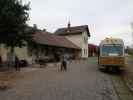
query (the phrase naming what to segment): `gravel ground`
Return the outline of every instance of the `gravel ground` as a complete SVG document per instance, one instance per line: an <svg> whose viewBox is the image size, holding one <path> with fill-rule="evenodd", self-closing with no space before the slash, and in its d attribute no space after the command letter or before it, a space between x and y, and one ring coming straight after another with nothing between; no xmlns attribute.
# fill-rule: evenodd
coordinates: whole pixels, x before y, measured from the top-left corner
<svg viewBox="0 0 133 100"><path fill-rule="evenodd" d="M88 60L80 61L74 61L68 64L68 71L64 72L59 71L59 66L51 66L44 68L28 71L24 71L18 72L17 71L16 76L12 81L12 87L6 90L2 91L0 91L0 100L118 100L118 98L113 87L112 82L109 76L101 72L97 69L97 62L96 58L89 58Z"/></svg>
<svg viewBox="0 0 133 100"><path fill-rule="evenodd" d="M126 68L127 74L131 79L132 81L133 79L133 57L128 57L126 58L127 66L127 70Z"/></svg>
<svg viewBox="0 0 133 100"><path fill-rule="evenodd" d="M129 87L132 92L133 92L133 57L129 57L131 56L127 57L126 56L126 60L127 64L126 69L123 75L123 76L125 80L128 84Z"/></svg>

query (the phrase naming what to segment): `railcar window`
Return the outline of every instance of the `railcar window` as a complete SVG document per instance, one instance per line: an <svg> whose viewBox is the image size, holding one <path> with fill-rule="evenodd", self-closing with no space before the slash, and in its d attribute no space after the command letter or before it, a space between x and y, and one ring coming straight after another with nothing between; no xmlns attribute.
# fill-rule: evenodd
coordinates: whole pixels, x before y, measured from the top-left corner
<svg viewBox="0 0 133 100"><path fill-rule="evenodd" d="M102 50L102 56L122 56L123 54L123 47L121 45L117 45L115 44L113 45L103 45Z"/></svg>

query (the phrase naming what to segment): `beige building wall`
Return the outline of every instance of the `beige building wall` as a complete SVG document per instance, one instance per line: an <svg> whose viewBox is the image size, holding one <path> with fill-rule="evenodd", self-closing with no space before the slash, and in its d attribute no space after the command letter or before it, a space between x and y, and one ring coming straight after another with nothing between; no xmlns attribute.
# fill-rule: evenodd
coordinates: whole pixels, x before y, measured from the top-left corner
<svg viewBox="0 0 133 100"><path fill-rule="evenodd" d="M32 56L30 56L28 55L28 51L27 47L21 47L23 48L16 47L15 49L15 53L19 58L20 59L26 59L30 64L32 61Z"/></svg>
<svg viewBox="0 0 133 100"><path fill-rule="evenodd" d="M65 36L66 38L79 47L82 48L82 35L80 34L76 34L78 35L71 35Z"/></svg>
<svg viewBox="0 0 133 100"><path fill-rule="evenodd" d="M20 59L26 59L30 64L32 61L32 57L28 55L28 53L27 49L28 51L27 47L21 47L23 48L16 47L15 49L15 53L19 58ZM7 61L7 54L9 51L9 49L4 47L4 45L1 45L0 48L0 54L2 58L2 61Z"/></svg>
<svg viewBox="0 0 133 100"><path fill-rule="evenodd" d="M82 35L82 57L84 58L88 58L88 36L87 32L83 32Z"/></svg>
<svg viewBox="0 0 133 100"><path fill-rule="evenodd" d="M0 45L0 56L2 57L2 61L6 61L7 59L7 55L8 49L3 46L5 45Z"/></svg>
<svg viewBox="0 0 133 100"><path fill-rule="evenodd" d="M80 54L82 58L87 58L88 56L88 35L86 31L80 34L74 35L69 35L65 36L65 37L76 45L82 49L81 54Z"/></svg>

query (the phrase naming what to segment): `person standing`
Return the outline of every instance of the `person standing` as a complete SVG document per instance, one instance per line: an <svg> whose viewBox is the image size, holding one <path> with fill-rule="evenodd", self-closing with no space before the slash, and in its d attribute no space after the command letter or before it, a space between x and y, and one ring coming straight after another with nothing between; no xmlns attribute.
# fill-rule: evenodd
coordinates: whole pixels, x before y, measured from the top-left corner
<svg viewBox="0 0 133 100"><path fill-rule="evenodd" d="M60 56L61 66L60 65L60 70L63 71L63 56Z"/></svg>
<svg viewBox="0 0 133 100"><path fill-rule="evenodd" d="M62 70L67 71L67 59L65 55L62 57L61 66L61 71L64 71Z"/></svg>
<svg viewBox="0 0 133 100"><path fill-rule="evenodd" d="M65 55L64 56L64 70L67 71L67 57L69 56Z"/></svg>
<svg viewBox="0 0 133 100"><path fill-rule="evenodd" d="M2 58L0 54L0 68L2 65Z"/></svg>
<svg viewBox="0 0 133 100"><path fill-rule="evenodd" d="M19 59L16 55L15 58L15 67L16 71L20 71L19 60Z"/></svg>

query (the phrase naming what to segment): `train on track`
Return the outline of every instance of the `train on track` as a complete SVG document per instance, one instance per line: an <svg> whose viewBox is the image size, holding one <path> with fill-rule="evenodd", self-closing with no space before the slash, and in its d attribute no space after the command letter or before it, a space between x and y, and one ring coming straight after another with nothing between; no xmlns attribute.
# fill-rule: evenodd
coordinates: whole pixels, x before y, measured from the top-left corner
<svg viewBox="0 0 133 100"><path fill-rule="evenodd" d="M105 69L111 69L109 68L114 69L124 70L125 68L125 49L123 40L118 38L107 38L103 40L102 40L100 44L99 45L99 50L98 61L99 67L100 69L104 68Z"/></svg>

